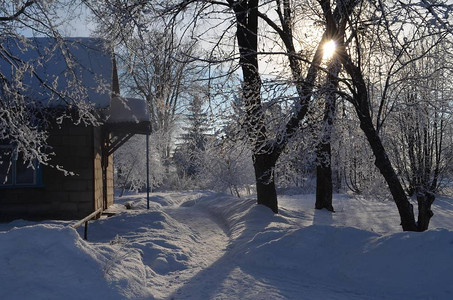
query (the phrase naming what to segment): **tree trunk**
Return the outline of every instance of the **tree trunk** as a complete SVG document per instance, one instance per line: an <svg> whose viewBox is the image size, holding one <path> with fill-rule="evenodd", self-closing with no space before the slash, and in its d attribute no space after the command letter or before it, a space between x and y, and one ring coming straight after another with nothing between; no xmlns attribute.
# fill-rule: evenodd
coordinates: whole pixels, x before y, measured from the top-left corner
<svg viewBox="0 0 453 300"><path fill-rule="evenodd" d="M325 208L330 211L334 212L332 201L333 186L331 160L331 140L333 124L336 111L336 93L338 86L338 76L341 66L337 58L335 58L329 63L328 72L326 83L324 87L326 95L323 122L323 127L321 133L321 139L317 147L317 157L318 161L317 170L316 198L315 209L321 209Z"/></svg>
<svg viewBox="0 0 453 300"><path fill-rule="evenodd" d="M330 160L331 158L331 147L330 143L323 143L320 151L324 157L317 157L321 159L320 160L317 167L316 198L315 209L321 209L325 208L330 211L334 213L334 209L332 203L333 184L332 181L332 172Z"/></svg>
<svg viewBox="0 0 453 300"><path fill-rule="evenodd" d="M418 231L417 224L415 220L412 204L409 201L392 165L379 136L373 124L370 112L368 93L367 87L360 69L352 63L351 59L346 52L342 52L342 63L345 69L352 79L356 91L353 95L353 103L358 117L360 121L360 126L366 137L373 152L375 159L375 164L386 181L398 209L401 221L401 225L404 231Z"/></svg>
<svg viewBox="0 0 453 300"><path fill-rule="evenodd" d="M430 220L433 215L434 215L431 209L431 206L435 199L435 195L433 193L429 192L425 192L423 193L418 193L417 195L418 209L419 210L417 227L418 227L418 231L424 231L428 229Z"/></svg>
<svg viewBox="0 0 453 300"><path fill-rule="evenodd" d="M278 213L278 207L276 190L274 180L274 169L278 156L278 149L271 147L265 147L268 142L266 135L264 112L261 102L261 81L257 56L258 50L258 0L251 0L249 1L228 1L236 14L237 28L236 35L240 54L239 61L242 71L243 78L242 95L244 102L247 119L245 126L251 143L254 149L253 157L257 192L257 202L270 208L274 213Z"/></svg>
<svg viewBox="0 0 453 300"><path fill-rule="evenodd" d="M360 120L360 126L366 136L375 157L375 164L386 181L400 214L401 224L404 231L419 231L416 224L412 205L409 201L401 184L394 170L383 146L381 140L372 124L372 120L368 110L366 111L357 106L356 105L357 114Z"/></svg>
<svg viewBox="0 0 453 300"><path fill-rule="evenodd" d="M263 154L255 154L253 159L254 163L254 167L256 180L257 198L257 202L270 208L274 213L278 213L278 205L276 189L274 179L274 170L277 159L273 156L264 152Z"/></svg>

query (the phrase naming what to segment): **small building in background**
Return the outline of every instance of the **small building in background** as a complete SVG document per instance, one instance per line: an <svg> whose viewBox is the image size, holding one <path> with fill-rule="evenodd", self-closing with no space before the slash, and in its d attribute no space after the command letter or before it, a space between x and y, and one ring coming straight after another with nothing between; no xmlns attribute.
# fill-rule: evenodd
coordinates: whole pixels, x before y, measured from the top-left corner
<svg viewBox="0 0 453 300"><path fill-rule="evenodd" d="M80 100L93 107L98 125L75 124L69 120L53 120L50 125L48 143L54 155L49 165L41 165L35 164L34 168L27 167L22 161L20 153L16 153L14 146L7 141L0 141L0 221L7 221L15 219L80 219L100 208L105 209L113 203L113 152L135 134L149 134L151 130L146 101L139 99L129 99L120 97L117 71L113 51L107 47L102 39L88 38L65 39L63 45L66 56L61 55L61 49L55 50L55 40L51 38L34 38L26 41L34 45L24 52L17 42L3 41L2 46L21 59L32 61L38 57L47 57L35 66L36 73L51 89L45 87L33 77L24 79L27 86L27 96L39 101L48 109L63 109L71 112L72 107L63 98L47 101L60 92L78 87L67 80L65 74L69 71L82 88ZM10 62L4 62L0 57L0 67L3 72ZM68 62L64 57L71 57L75 64Z"/></svg>

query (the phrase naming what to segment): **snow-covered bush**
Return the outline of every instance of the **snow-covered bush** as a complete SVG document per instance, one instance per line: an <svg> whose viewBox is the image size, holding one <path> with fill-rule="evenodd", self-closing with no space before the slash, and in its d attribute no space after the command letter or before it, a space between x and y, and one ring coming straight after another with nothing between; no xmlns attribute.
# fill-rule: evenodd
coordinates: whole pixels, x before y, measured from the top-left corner
<svg viewBox="0 0 453 300"><path fill-rule="evenodd" d="M198 175L198 181L202 188L206 188L220 192L229 192L234 195L239 196L244 193L250 193L251 188L255 185L253 167L250 150L238 142L212 140L207 146L205 151L200 153L198 159L200 171Z"/></svg>
<svg viewBox="0 0 453 300"><path fill-rule="evenodd" d="M120 189L123 191L127 189L136 191L141 190L146 187L146 137L141 135L135 135L115 152L114 164L115 170L115 187ZM161 185L165 176L165 169L161 161L157 148L158 144L157 135L150 135L149 153L150 187L152 188Z"/></svg>

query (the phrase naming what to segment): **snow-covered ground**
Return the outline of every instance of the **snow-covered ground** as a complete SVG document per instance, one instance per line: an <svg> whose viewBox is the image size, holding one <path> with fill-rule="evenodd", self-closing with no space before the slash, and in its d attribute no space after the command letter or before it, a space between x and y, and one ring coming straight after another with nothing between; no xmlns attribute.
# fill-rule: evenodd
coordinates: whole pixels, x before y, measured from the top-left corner
<svg viewBox="0 0 453 300"><path fill-rule="evenodd" d="M267 208L256 205L253 199L239 199L231 196L201 191L197 192L152 194L151 207L147 211L145 194L131 195L120 198L110 210L116 215L89 223L88 242L81 239L82 227L78 232L70 227L71 222L48 221L39 223L20 221L0 225L0 299L263 299L453 299L453 200L445 197L436 199L431 229L423 233L401 233L397 211L393 203L355 196L336 195L334 200L335 214L314 210L314 195L279 196L281 214L275 215ZM132 208L126 210L125 203Z"/></svg>

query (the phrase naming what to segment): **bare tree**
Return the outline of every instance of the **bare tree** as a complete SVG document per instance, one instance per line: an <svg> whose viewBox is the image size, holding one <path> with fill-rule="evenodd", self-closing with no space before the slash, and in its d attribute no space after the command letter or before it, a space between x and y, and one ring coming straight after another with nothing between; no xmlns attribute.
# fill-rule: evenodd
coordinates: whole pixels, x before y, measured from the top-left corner
<svg viewBox="0 0 453 300"><path fill-rule="evenodd" d="M251 145L253 149L253 159L255 172L258 202L271 208L274 212L278 212L277 198L274 177L274 170L278 159L288 143L298 130L300 122L305 116L314 91L315 84L322 57L322 44L331 37L331 32L326 30L311 59L307 59L299 54L296 48L293 33L294 22L293 17L293 7L291 1L273 1L260 6L258 1L230 1L210 3L202 1L194 1L180 2L172 7L171 11L176 14L187 8L191 4L202 3L201 7L205 8L208 5L218 5L227 9L234 14L236 27L236 38L239 55L238 61L242 71L242 99L246 117L244 124ZM262 84L259 68L258 20L260 17L276 34L283 46L283 54L287 57L291 76L291 82L297 91L297 98L294 102L291 112L286 118L286 122L274 136L266 127L265 108L261 94ZM336 10L335 15L335 20L341 24L346 24L346 19ZM270 11L269 6L277 12L277 18L271 17L264 12ZM302 67L302 63L309 63L306 69Z"/></svg>
<svg viewBox="0 0 453 300"><path fill-rule="evenodd" d="M380 16L379 22L370 22L363 18L367 14L359 14L348 20L349 32L339 35L339 49L338 53L351 84L347 85L351 93L349 98L355 109L362 129L367 139L375 157L375 164L385 179L389 187L400 214L403 230L422 231L428 228L429 221L432 216L431 206L435 196L431 193L419 193L417 198L419 211L418 222L415 221L412 204L409 202L397 173L396 173L381 137L381 133L386 116L393 111L394 106L388 104L388 97L386 93L389 89L390 83L398 72L404 69L411 62L419 60L426 55L427 51L417 54L411 54L409 48L414 43L432 36L440 31L425 26L421 23L407 23L403 21L399 21L394 25L390 24L389 19L395 13L393 20L401 20L411 13L401 6L386 7L381 1L375 6L370 7ZM376 127L373 123L372 104L369 86L367 82L363 61L363 36L361 32L363 24L367 26L382 25L389 34L390 48L393 52L393 62L389 66L382 96L379 103L376 118ZM329 6L328 1L322 6L325 19L327 24L333 24ZM414 28L415 33L410 41L404 34L408 30L407 26ZM395 35L392 26L396 26L399 35ZM337 7L342 5L342 1L336 1ZM388 109L384 115L384 108Z"/></svg>
<svg viewBox="0 0 453 300"><path fill-rule="evenodd" d="M330 64L328 68L328 73L326 77L326 83L323 89L325 100L324 114L320 140L317 146L317 156L318 162L316 170L317 185L316 186L316 198L315 209L321 209L325 208L333 213L334 209L332 203L333 186L332 171L332 154L331 143L333 128L333 124L336 112L336 103L338 84L338 77L341 66L337 58L335 58Z"/></svg>
<svg viewBox="0 0 453 300"><path fill-rule="evenodd" d="M195 47L193 43L180 43L169 29L164 26L162 30L156 29L141 34L137 37L133 37L126 42L120 42L118 49L121 74L120 79L124 88L123 92L130 95L141 97L147 100L153 130L167 137L166 142L162 149L161 157L165 160L169 160L173 142L176 118L189 98L190 89L194 89L197 76L194 65L189 64L188 58Z"/></svg>
<svg viewBox="0 0 453 300"><path fill-rule="evenodd" d="M401 95L400 107L395 118L396 125L395 135L397 139L393 144L400 148L393 152L396 159L396 164L400 170L402 180L410 197L415 195L419 203L423 205L425 197L431 203L442 184L445 173L451 160L451 149L445 140L451 126L451 107L450 103L451 95L450 79L451 71L448 66L449 55L444 50L445 41L434 48L422 58L411 63L404 73L406 83L400 87ZM417 52L424 52L424 48L429 46L431 42L437 43L436 38L418 44L418 49L412 51Z"/></svg>

